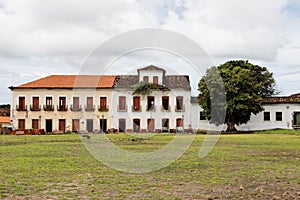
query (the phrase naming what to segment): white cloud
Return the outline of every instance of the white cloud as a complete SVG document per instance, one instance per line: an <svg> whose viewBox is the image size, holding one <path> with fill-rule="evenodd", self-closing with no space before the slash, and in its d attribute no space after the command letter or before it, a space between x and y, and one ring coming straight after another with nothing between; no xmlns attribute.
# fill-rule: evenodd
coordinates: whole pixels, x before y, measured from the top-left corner
<svg viewBox="0 0 300 200"><path fill-rule="evenodd" d="M285 71L293 71L294 80L300 77L299 49L300 43L300 5L298 0L254 0L250 1L230 0L127 0L120 1L116 0L53 0L49 1L29 0L1 0L0 5L0 52L1 70L9 76L0 75L1 93L0 103L9 103L9 92L6 88L8 83L15 85L46 75L54 73L77 73L81 64L90 51L107 39L122 32L145 27L158 27L167 28L185 34L204 48L217 64L230 59L247 59L266 66L273 70L279 86L285 94L299 91L294 82L289 81L290 76L280 74ZM155 63L165 64L165 60L156 58ZM145 58L145 62L149 62L149 58ZM17 77L17 82L15 78L8 78L12 76Z"/></svg>

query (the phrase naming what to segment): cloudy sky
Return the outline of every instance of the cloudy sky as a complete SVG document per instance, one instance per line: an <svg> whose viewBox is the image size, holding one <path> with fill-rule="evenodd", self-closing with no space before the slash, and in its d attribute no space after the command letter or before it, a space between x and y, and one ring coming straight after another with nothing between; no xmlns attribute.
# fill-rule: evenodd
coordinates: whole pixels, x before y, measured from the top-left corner
<svg viewBox="0 0 300 200"><path fill-rule="evenodd" d="M118 34L137 29L151 27L172 30L184 35L196 42L211 58L216 66L232 59L246 59L255 64L266 66L274 73L278 89L282 95L288 95L300 92L300 0L294 0L142 0L44 0L0 0L0 104L10 103L10 95L9 86L15 86L52 74L78 74L84 61L97 46ZM178 72L186 67L186 63L179 59L174 59L165 52L142 51L132 56L124 56L113 64L119 68L126 69L133 65L137 68L151 63L168 67Z"/></svg>

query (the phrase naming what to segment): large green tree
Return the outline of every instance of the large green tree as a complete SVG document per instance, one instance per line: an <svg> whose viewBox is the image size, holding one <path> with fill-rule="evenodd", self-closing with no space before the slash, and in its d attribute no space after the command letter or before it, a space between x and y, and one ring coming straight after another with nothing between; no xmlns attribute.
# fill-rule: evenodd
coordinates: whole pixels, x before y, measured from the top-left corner
<svg viewBox="0 0 300 200"><path fill-rule="evenodd" d="M203 113L210 122L218 125L222 123L227 123L227 131L236 131L235 125L246 124L250 119L251 114L257 114L263 110L262 103L264 98L269 97L276 93L275 86L275 81L272 73L269 72L267 68L252 64L247 61L241 60L236 60L232 61L229 61L216 67L213 67L207 70L205 76L203 76L198 85L198 88L200 92L199 97L199 103L204 110ZM210 102L215 102L212 94L220 88L225 88L226 101L223 105L226 110L226 114L225 121L221 122L219 118L217 117L212 118L212 108L214 105ZM223 81L216 81L215 76L217 70ZM221 108L220 104L215 104Z"/></svg>

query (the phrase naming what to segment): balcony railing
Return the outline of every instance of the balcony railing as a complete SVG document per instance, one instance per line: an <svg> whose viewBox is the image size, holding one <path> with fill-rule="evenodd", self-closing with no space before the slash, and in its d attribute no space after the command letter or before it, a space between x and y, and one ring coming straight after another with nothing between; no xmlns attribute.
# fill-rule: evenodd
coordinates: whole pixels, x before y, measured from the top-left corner
<svg viewBox="0 0 300 200"><path fill-rule="evenodd" d="M54 105L44 105L43 107L44 111L54 111Z"/></svg>
<svg viewBox="0 0 300 200"><path fill-rule="evenodd" d="M109 111L109 106L107 105L103 106L98 106L98 111L106 112Z"/></svg>
<svg viewBox="0 0 300 200"><path fill-rule="evenodd" d="M164 112L170 112L171 108L171 107L169 104L166 108L166 106L161 106L161 111Z"/></svg>
<svg viewBox="0 0 300 200"><path fill-rule="evenodd" d="M181 106L175 106L175 112L184 112L185 110L185 106L183 105Z"/></svg>
<svg viewBox="0 0 300 200"><path fill-rule="evenodd" d="M70 109L71 107L71 111L78 112L78 111L82 111L82 109L81 105L71 105Z"/></svg>
<svg viewBox="0 0 300 200"><path fill-rule="evenodd" d="M90 112L95 110L95 106L93 105L85 105L85 111Z"/></svg>
<svg viewBox="0 0 300 200"><path fill-rule="evenodd" d="M16 110L19 111L27 111L27 105L21 106L23 105L16 105Z"/></svg>
<svg viewBox="0 0 300 200"><path fill-rule="evenodd" d="M136 106L132 105L131 108L132 108L132 112L141 112L142 110L142 106L140 105L141 106Z"/></svg>
<svg viewBox="0 0 300 200"><path fill-rule="evenodd" d="M122 112L126 112L127 110L127 105L123 106L118 105L117 107L117 111Z"/></svg>
<svg viewBox="0 0 300 200"><path fill-rule="evenodd" d="M68 110L68 106L66 105L58 105L57 108L58 111L67 111Z"/></svg>
<svg viewBox="0 0 300 200"><path fill-rule="evenodd" d="M41 106L39 105L36 106L30 105L30 110L33 111L41 111Z"/></svg>

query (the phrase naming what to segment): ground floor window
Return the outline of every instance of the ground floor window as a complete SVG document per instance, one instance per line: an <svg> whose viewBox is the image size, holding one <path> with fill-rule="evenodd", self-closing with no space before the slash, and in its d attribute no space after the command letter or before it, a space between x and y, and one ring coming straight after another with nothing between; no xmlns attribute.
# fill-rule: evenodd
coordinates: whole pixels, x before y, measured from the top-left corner
<svg viewBox="0 0 300 200"><path fill-rule="evenodd" d="M282 121L282 112L276 112L276 121Z"/></svg>
<svg viewBox="0 0 300 200"><path fill-rule="evenodd" d="M265 112L263 113L264 121L270 121L270 112Z"/></svg>

